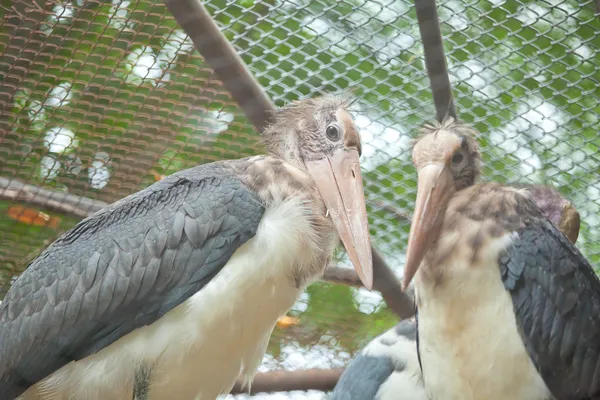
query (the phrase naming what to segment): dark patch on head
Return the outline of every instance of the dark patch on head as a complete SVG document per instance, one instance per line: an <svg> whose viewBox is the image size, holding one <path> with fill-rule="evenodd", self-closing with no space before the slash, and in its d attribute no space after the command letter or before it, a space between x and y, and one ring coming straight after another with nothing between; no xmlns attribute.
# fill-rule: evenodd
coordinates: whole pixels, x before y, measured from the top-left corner
<svg viewBox="0 0 600 400"><path fill-rule="evenodd" d="M413 142L413 146L424 137L428 135L436 135L442 130L453 134L457 136L461 143L461 147L457 151L465 152L466 162L459 170L453 171L453 175L456 190L461 190L474 184L480 176L481 170L481 155L477 139L478 132L469 125L456 120L452 117L447 117L441 122L436 122L424 125L416 139Z"/></svg>

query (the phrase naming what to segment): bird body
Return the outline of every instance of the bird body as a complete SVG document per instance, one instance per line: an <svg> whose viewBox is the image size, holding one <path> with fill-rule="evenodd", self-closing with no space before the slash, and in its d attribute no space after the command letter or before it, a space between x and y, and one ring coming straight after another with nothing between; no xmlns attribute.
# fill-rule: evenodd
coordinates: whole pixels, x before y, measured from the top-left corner
<svg viewBox="0 0 600 400"><path fill-rule="evenodd" d="M296 157L259 156L207 164L176 173L84 219L47 248L13 284L0 308L0 398L9 399L24 393L24 399L99 399L128 400L143 392L145 400L173 398L207 400L229 391L238 377L249 383L260 363L278 317L288 311L307 285L321 275L341 237L353 261L367 267L357 272L370 285L365 246L371 246L365 233L366 219L356 144L359 135L336 99L326 99L321 102L309 101L292 110L281 110L271 131L274 154L279 147L296 152ZM302 126L312 124L321 129L310 131L311 136L323 132L320 146L310 141ZM285 127L280 118L287 112L298 118L287 118L292 127ZM312 147L308 151L297 143L304 139ZM314 122L305 115L326 117Z"/></svg>
<svg viewBox="0 0 600 400"><path fill-rule="evenodd" d="M520 341L515 343L516 320L512 308L512 300L505 295L486 299L482 302L478 292L497 293L499 289L497 275L491 268L479 264L473 276L463 264L461 273L452 265L445 265L445 259L440 261L439 269L425 268L438 275L443 270L452 275L446 284L435 287L433 282L442 282L446 280L423 279L422 293L439 290L441 292L423 294L418 321L422 330L417 351L417 326L416 319L402 321L369 343L347 366L331 395L331 400L417 400L435 398L475 398L471 392L476 391L494 400L501 386L510 386L527 376L534 381L538 375ZM576 209L552 187L522 184L505 186L491 184L465 190L449 202L449 209L453 210L471 196L494 205L495 215L499 204L489 192L498 190L509 197L521 195L530 197L553 223L574 243L579 233L579 215ZM462 224L472 225L465 230L472 230L470 238L481 228L492 230L493 222L489 219L482 223L480 217L449 228L449 233L440 238L440 248L452 249L446 255L449 263L461 262L463 255L456 252L467 245L473 246L473 242L467 243L469 235L461 236L455 233L464 231ZM515 240L514 234L503 235L488 244L500 253L507 249L503 242ZM425 387L419 359L427 366L434 365L435 369L429 371L427 390L437 392L430 397ZM502 379L489 379L490 368L496 371L500 362L504 363L506 371L498 374ZM463 376L477 376L478 382L464 381ZM535 384L514 385L516 392ZM480 330L479 322L494 331L487 332ZM523 399L532 397L515 393L512 398ZM489 195L479 196L486 188ZM541 381L541 392L546 393L545 387ZM472 389L474 383L482 388ZM523 372L515 378L517 371ZM456 220L446 222L456 224ZM515 357L521 361L514 363ZM454 348L455 341L460 344Z"/></svg>
<svg viewBox="0 0 600 400"><path fill-rule="evenodd" d="M367 345L345 370L331 395L330 400L382 400L391 399L428 400L423 384L416 347L416 325L414 320L403 320L395 326L376 338Z"/></svg>
<svg viewBox="0 0 600 400"><path fill-rule="evenodd" d="M495 184L481 184L464 189L451 199L435 252L429 253L421 265L415 281L418 310L419 350L427 390L432 399L491 399L547 400L551 398L547 388L529 356L519 333L512 300L501 279L498 268L498 260L514 240L518 240L518 232L504 229L496 217L502 202L514 204L524 196L515 189ZM487 207L464 205L473 199ZM482 209L487 210L485 215L468 215ZM520 220L513 222L518 226Z"/></svg>
<svg viewBox="0 0 600 400"><path fill-rule="evenodd" d="M404 288L415 275L415 298L417 307L418 347L425 385L431 399L466 399L585 400L600 399L600 281L585 258L540 209L527 189L517 189L493 183L474 184L478 171L477 145L468 129L450 120L433 129L428 128L413 148L413 159L418 171L418 194L409 240L405 270ZM558 223L569 231L572 224Z"/></svg>

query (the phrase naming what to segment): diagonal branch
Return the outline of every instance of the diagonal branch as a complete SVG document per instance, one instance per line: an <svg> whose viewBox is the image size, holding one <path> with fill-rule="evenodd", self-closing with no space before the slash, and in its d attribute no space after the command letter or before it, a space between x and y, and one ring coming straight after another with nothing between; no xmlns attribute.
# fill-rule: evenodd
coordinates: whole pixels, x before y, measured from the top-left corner
<svg viewBox="0 0 600 400"><path fill-rule="evenodd" d="M450 116L456 119L456 111L453 99L451 84L449 78L440 25L436 4L436 0L414 0L416 9L416 13L424 49L425 61L435 106L436 108L436 119L441 122L446 116Z"/></svg>
<svg viewBox="0 0 600 400"><path fill-rule="evenodd" d="M262 131L274 111L275 107L258 82L249 71L241 58L215 23L206 9L199 0L163 0L167 6L185 32L189 36L204 59L213 69L258 131ZM411 299L400 290L401 286L393 273L376 249L372 247L374 278L374 288L389 297L394 298L395 310L402 318L414 315L414 309ZM382 284L384 288L377 287Z"/></svg>
<svg viewBox="0 0 600 400"><path fill-rule="evenodd" d="M164 0L167 7L185 32L189 36L204 59L213 69L224 85L258 131L262 132L275 106L259 84L255 80L236 51L219 29L213 19L200 1L192 0Z"/></svg>

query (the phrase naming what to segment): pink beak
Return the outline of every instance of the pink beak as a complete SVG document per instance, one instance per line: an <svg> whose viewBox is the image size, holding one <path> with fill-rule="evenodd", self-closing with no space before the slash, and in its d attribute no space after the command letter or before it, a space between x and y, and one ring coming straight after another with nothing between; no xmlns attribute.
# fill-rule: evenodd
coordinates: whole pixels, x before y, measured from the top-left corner
<svg viewBox="0 0 600 400"><path fill-rule="evenodd" d="M339 149L332 155L319 160L307 161L306 165L309 173L315 182L318 190L330 214L337 231L352 263L364 286L370 290L373 284L372 256L363 186L358 151L354 150Z"/></svg>
<svg viewBox="0 0 600 400"><path fill-rule="evenodd" d="M428 164L418 170L418 186L415 210L410 230L402 287L405 291L416 273L425 255L433 243L438 239L448 203L454 192L453 180L451 175L444 165L437 164Z"/></svg>

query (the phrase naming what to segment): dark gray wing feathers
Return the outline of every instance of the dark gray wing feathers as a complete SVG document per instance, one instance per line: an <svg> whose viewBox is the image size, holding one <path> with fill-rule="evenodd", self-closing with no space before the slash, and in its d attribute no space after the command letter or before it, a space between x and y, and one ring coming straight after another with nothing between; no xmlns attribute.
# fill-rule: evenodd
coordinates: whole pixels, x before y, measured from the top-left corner
<svg viewBox="0 0 600 400"><path fill-rule="evenodd" d="M519 236L500 258L501 277L512 298L518 326L530 357L554 396L559 400L600 399L600 281L583 255L547 219L533 218L518 232Z"/></svg>
<svg viewBox="0 0 600 400"><path fill-rule="evenodd" d="M330 400L379 400L378 393L381 387L390 377L393 373L402 374L411 374L415 372L406 369L405 353L395 355L393 346L400 340L404 340L412 351L416 351L415 341L417 333L417 325L409 320L403 320L390 329L371 341L350 363L342 374L331 395ZM366 352L369 347L380 344L388 352L375 355L370 355ZM408 393L395 393L398 399L411 398L411 388L407 387L402 388L409 391ZM406 346L403 351L409 351Z"/></svg>
<svg viewBox="0 0 600 400"><path fill-rule="evenodd" d="M359 354L345 370L337 384L330 398L332 400L375 400L377 392L382 384L387 380L394 370L394 365L392 359L387 357L378 357Z"/></svg>
<svg viewBox="0 0 600 400"><path fill-rule="evenodd" d="M112 205L79 223L46 249L13 284L0 308L0 398L12 398L72 360L80 359L100 350L136 328L150 324L200 290L225 264L235 250L255 234L265 209L257 196L220 164L213 163L182 171Z"/></svg>

